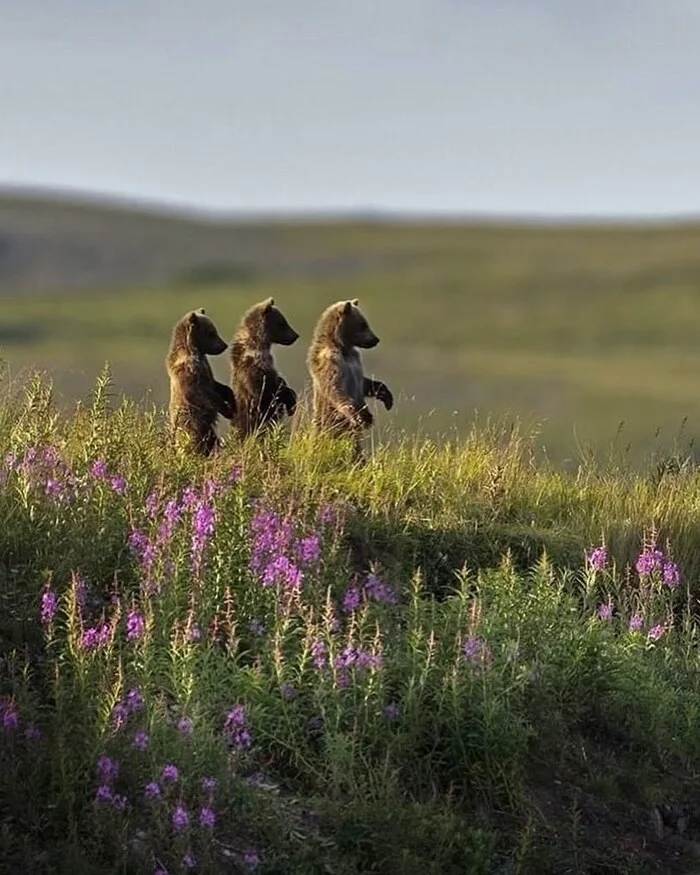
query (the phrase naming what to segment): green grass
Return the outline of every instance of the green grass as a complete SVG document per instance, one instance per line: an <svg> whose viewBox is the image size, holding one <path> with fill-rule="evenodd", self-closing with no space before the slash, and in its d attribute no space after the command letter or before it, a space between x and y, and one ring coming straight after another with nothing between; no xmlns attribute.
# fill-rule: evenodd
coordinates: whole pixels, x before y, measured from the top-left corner
<svg viewBox="0 0 700 875"><path fill-rule="evenodd" d="M85 395L106 359L112 366L116 386L133 397L163 404L168 390L163 363L173 323L188 309L204 305L226 338L231 336L245 308L272 294L302 338L296 346L276 352L280 368L299 391L308 383L304 359L315 321L333 300L358 297L382 343L365 356L367 368L386 379L399 400L394 412L381 418L383 439L408 431L422 435L467 434L475 422L511 415L537 431L536 450L572 471L583 454L605 459L611 453L641 466L653 451L663 455L692 443L697 425L700 318L700 228L691 225L634 227L536 227L505 225L335 222L222 224L122 217L112 225L92 213L72 232L78 242L89 239L108 265L110 257L128 264L165 265L153 282L55 289L39 292L20 285L4 315L0 344L16 375L32 365L52 371L58 396L67 403ZM226 356L213 363L220 377L227 376ZM227 246L240 254L225 272ZM11 276L1 287L12 294ZM128 257L141 236L145 242ZM71 239L65 228L57 240ZM181 250L183 263L172 261Z"/></svg>
<svg viewBox="0 0 700 875"><path fill-rule="evenodd" d="M700 587L698 486L700 478L691 464L649 474L589 462L572 474L535 459L531 439L511 427L481 427L452 442L402 435L369 451L365 464L350 466L348 447L309 434L300 422L292 435L276 434L263 446L227 441L220 456L206 463L169 447L162 413L112 396L107 376L101 377L91 400L69 416L54 407L46 381L37 379L0 409L0 741L0 871L41 873L184 872L183 855L195 854L199 873L244 872L256 853L261 873L593 873L692 872L699 757L697 726L700 702L697 603ZM635 558L654 541L679 568L678 587L635 570ZM657 838L648 815L666 805L691 817L685 830L675 814ZM118 762L118 774L106 782L112 795L96 805L101 755ZM605 567L597 571L585 559L585 550L602 542L608 547ZM172 818L179 805L189 812L188 828L176 830ZM203 805L216 815L214 830L198 822ZM166 763L179 768L174 783L159 778ZM102 643L91 647L85 632L104 628ZM205 776L218 780L211 800L200 784ZM144 796L145 785L159 779L160 798ZM298 590L292 585L295 568L305 575ZM611 619L600 618L600 605L611 605ZM57 610L40 616L54 596Z"/></svg>

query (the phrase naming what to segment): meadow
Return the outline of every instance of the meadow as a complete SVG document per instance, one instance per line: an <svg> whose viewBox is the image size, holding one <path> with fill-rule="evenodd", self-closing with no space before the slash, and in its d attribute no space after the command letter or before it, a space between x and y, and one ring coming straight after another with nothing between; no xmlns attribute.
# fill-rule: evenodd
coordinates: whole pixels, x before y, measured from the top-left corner
<svg viewBox="0 0 700 875"><path fill-rule="evenodd" d="M336 300L358 298L382 343L365 356L366 368L385 379L398 399L394 412L380 419L376 440L389 442L406 431L431 438L464 436L490 418L518 420L532 436L538 454L574 472L582 459L624 461L639 468L676 450L691 453L697 427L700 318L700 225L689 223L628 226L400 221L396 220L232 221L190 218L105 206L0 198L0 293L6 301L0 332L0 350L10 365L9 378L23 381L25 369L35 366L51 372L57 399L69 407L88 394L105 361L109 361L116 390L161 406L168 396L163 362L173 325L188 309L203 306L229 339L246 307L271 295L301 335L299 343L276 353L281 370L299 392L308 384L304 359L315 321L326 306ZM218 376L226 377L228 364L225 355L212 361Z"/></svg>
<svg viewBox="0 0 700 875"><path fill-rule="evenodd" d="M363 465L350 465L347 446L305 432L272 435L265 444L228 442L216 458L205 462L172 450L158 408L143 409L115 393L105 372L87 402L68 414L53 402L49 377L37 375L0 408L0 602L0 871L35 873L364 873L629 873L697 871L700 680L697 636L699 476L691 463L648 473L590 463L571 474L535 457L532 440L507 425L476 428L459 439L437 441L406 434L373 449Z"/></svg>

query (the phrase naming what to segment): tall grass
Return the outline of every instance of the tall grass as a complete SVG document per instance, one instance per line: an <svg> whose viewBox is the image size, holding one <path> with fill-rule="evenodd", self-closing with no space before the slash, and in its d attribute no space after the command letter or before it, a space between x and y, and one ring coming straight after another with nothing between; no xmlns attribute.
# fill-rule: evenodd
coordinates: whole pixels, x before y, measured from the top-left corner
<svg viewBox="0 0 700 875"><path fill-rule="evenodd" d="M698 576L698 476L689 468L647 477L589 467L569 476L534 464L528 441L516 431L489 427L459 443L406 439L351 466L345 447L297 430L289 440L277 433L265 445L229 443L215 460L199 461L168 445L161 414L112 397L106 371L88 404L65 416L55 413L47 381L39 376L0 412L0 599L0 872L146 872L455 873L641 871L667 860L665 846L639 841L648 807L689 802L700 759L700 686L694 610Z"/></svg>

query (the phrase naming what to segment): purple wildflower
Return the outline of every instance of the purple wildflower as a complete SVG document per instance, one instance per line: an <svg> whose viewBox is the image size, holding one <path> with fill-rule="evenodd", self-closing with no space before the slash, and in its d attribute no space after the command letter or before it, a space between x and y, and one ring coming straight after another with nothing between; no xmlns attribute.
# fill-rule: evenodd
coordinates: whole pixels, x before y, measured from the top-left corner
<svg viewBox="0 0 700 875"><path fill-rule="evenodd" d="M189 825L189 815L186 809L183 805L178 805L175 809L172 816L172 823L175 830L180 831L184 830Z"/></svg>
<svg viewBox="0 0 700 875"><path fill-rule="evenodd" d="M106 784L111 780L115 778L118 773L118 764L109 757L105 755L101 755L97 762L97 771L102 783Z"/></svg>
<svg viewBox="0 0 700 875"><path fill-rule="evenodd" d="M477 636L470 636L464 641L462 649L464 660L474 665L488 661L490 654L489 648L483 640Z"/></svg>
<svg viewBox="0 0 700 875"><path fill-rule="evenodd" d="M108 473L108 468L106 463L103 459L98 459L93 462L90 469L92 476L98 479L102 479L106 477Z"/></svg>
<svg viewBox="0 0 700 875"><path fill-rule="evenodd" d="M133 746L139 750L144 751L147 747L149 742L149 738L148 733L143 730L140 730L135 733L133 741Z"/></svg>
<svg viewBox="0 0 700 875"><path fill-rule="evenodd" d="M158 508L160 498L157 492L153 491L147 497L145 501L145 506L146 514L150 517L154 516Z"/></svg>
<svg viewBox="0 0 700 875"><path fill-rule="evenodd" d="M604 620L610 620L612 617L612 607L608 602L608 604L600 604L597 610L597 615L599 619Z"/></svg>
<svg viewBox="0 0 700 875"><path fill-rule="evenodd" d="M252 850L247 850L244 854L244 863L248 869L254 870L257 869L260 864L260 858L256 851Z"/></svg>
<svg viewBox="0 0 700 875"><path fill-rule="evenodd" d="M670 588L674 588L678 586L679 582L679 572L676 563L669 561L663 564L662 577L663 583Z"/></svg>
<svg viewBox="0 0 700 875"><path fill-rule="evenodd" d="M343 600L343 611L346 613L353 613L359 606L361 598L359 589L355 586L350 586L346 591Z"/></svg>
<svg viewBox="0 0 700 875"><path fill-rule="evenodd" d="M191 643L201 640L201 630L198 624L194 623L188 627L187 632L187 640Z"/></svg>
<svg viewBox="0 0 700 875"><path fill-rule="evenodd" d="M326 665L327 659L327 651L325 642L321 640L317 640L312 643L311 648L312 662L315 668L320 669Z"/></svg>
<svg viewBox="0 0 700 875"><path fill-rule="evenodd" d="M319 559L320 553L320 540L318 534L315 533L300 540L297 546L297 555L300 562L304 564L310 564L314 563Z"/></svg>
<svg viewBox="0 0 700 875"><path fill-rule="evenodd" d="M115 794L112 798L112 803L113 807L119 810L125 810L127 803L127 798L123 795Z"/></svg>
<svg viewBox="0 0 700 875"><path fill-rule="evenodd" d="M648 638L651 640L658 640L663 636L664 632L664 627L660 624L656 624L648 630Z"/></svg>
<svg viewBox="0 0 700 875"><path fill-rule="evenodd" d="M191 544L192 564L195 572L198 572L201 566L203 552L208 540L214 532L214 511L212 507L204 502L200 501L197 505L192 518L192 535Z"/></svg>
<svg viewBox="0 0 700 875"><path fill-rule="evenodd" d="M590 568L594 571L601 571L604 569L607 562L607 551L605 547L601 545L586 552L586 558Z"/></svg>
<svg viewBox="0 0 700 875"><path fill-rule="evenodd" d="M393 588L373 574L369 574L366 579L365 584L365 590L370 598L377 602L390 605L396 603L396 594Z"/></svg>
<svg viewBox="0 0 700 875"><path fill-rule="evenodd" d="M55 592L48 588L43 591L41 602L41 620L42 624L48 624L54 619L57 608L57 598Z"/></svg>
<svg viewBox="0 0 700 875"><path fill-rule="evenodd" d="M112 489L115 493L119 495L123 495L126 491L126 482L125 478L121 475L115 475L110 478L110 485Z"/></svg>
<svg viewBox="0 0 700 875"><path fill-rule="evenodd" d="M143 636L145 629L145 622L142 614L137 609L132 609L128 614L126 623L127 633L127 638L130 640L138 639Z"/></svg>
<svg viewBox="0 0 700 875"><path fill-rule="evenodd" d="M179 719L177 726L178 731L185 737L189 737L192 733L193 729L193 724L190 718L184 716Z"/></svg>
<svg viewBox="0 0 700 875"><path fill-rule="evenodd" d="M242 749L250 746L251 742L250 734L247 727L245 711L241 704L235 706L227 713L224 725L224 732L228 737L232 745L239 749Z"/></svg>
<svg viewBox="0 0 700 875"><path fill-rule="evenodd" d="M215 813L210 807L202 807L200 811L199 822L202 827L209 829L213 829L215 825Z"/></svg>
<svg viewBox="0 0 700 875"><path fill-rule="evenodd" d="M90 627L84 630L81 636L80 645L84 650L91 650L108 642L110 637L110 628L108 624L103 624L99 627Z"/></svg>
<svg viewBox="0 0 700 875"><path fill-rule="evenodd" d="M281 687L281 694L283 699L287 701L291 701L295 698L297 694L296 690L292 684L288 683L284 683Z"/></svg>
<svg viewBox="0 0 700 875"><path fill-rule="evenodd" d="M661 568L664 558L663 552L654 546L651 546L643 551L639 556L636 562L636 570L642 576L650 575L656 570Z"/></svg>
<svg viewBox="0 0 700 875"><path fill-rule="evenodd" d="M128 707L123 701L119 701L114 706L111 713L112 721L116 729L120 729L126 721L130 713Z"/></svg>
<svg viewBox="0 0 700 875"><path fill-rule="evenodd" d="M242 468L239 464L234 464L231 469L228 476L227 481L230 485L235 485L240 481L242 474Z"/></svg>
<svg viewBox="0 0 700 875"><path fill-rule="evenodd" d="M144 794L146 797L151 799L159 797L161 794L161 789L159 784L155 781L151 781L145 785Z"/></svg>
<svg viewBox="0 0 700 875"><path fill-rule="evenodd" d="M263 586L268 587L277 584L285 589L294 591L298 590L303 579L303 574L300 569L285 556L282 555L275 558L265 567L262 577L262 582Z"/></svg>
<svg viewBox="0 0 700 875"><path fill-rule="evenodd" d="M643 618L640 614L636 614L631 617L629 621L629 631L637 631L641 629L643 625Z"/></svg>
<svg viewBox="0 0 700 875"><path fill-rule="evenodd" d="M144 699L140 691L135 688L131 688L126 695L126 704L130 713L136 713L144 708Z"/></svg>
<svg viewBox="0 0 700 875"><path fill-rule="evenodd" d="M392 721L396 720L399 716L400 710L398 706L395 702L391 702L384 708L384 713L387 718Z"/></svg>
<svg viewBox="0 0 700 875"><path fill-rule="evenodd" d="M191 851L187 851L183 856L181 861L183 868L188 869L193 869L196 865L196 858Z"/></svg>
<svg viewBox="0 0 700 875"><path fill-rule="evenodd" d="M112 803L113 799L113 795L110 786L103 784L97 788L94 799L94 804L99 805L103 803Z"/></svg>
<svg viewBox="0 0 700 875"><path fill-rule="evenodd" d="M4 729L17 729L19 722L19 716L14 703L10 700L6 700L2 705L2 724Z"/></svg>
<svg viewBox="0 0 700 875"><path fill-rule="evenodd" d="M206 777L202 779L201 786L203 791L211 794L215 789L217 785L216 779L211 777Z"/></svg>
<svg viewBox="0 0 700 875"><path fill-rule="evenodd" d="M179 776L179 772L177 767L173 764L167 764L163 767L161 777L164 782L168 781L173 782L177 781Z"/></svg>

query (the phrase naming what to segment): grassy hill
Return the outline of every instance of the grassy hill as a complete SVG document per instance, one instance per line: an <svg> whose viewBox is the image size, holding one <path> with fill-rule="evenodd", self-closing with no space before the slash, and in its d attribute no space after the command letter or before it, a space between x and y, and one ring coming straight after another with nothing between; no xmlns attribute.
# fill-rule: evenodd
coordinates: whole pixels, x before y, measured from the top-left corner
<svg viewBox="0 0 700 875"><path fill-rule="evenodd" d="M97 203L64 202L8 195L0 200L0 292L6 308L0 326L0 349L15 380L31 365L51 370L59 398L67 402L85 395L105 360L110 360L117 388L162 405L167 391L163 362L172 323L187 309L203 305L229 337L245 307L271 293L303 338L296 347L278 352L279 365L299 389L305 384L304 354L315 320L323 307L340 298L358 298L383 342L365 358L367 366L388 381L399 398L395 414L380 417L382 439L406 429L425 434L466 433L475 418L517 417L538 431L537 447L559 463L574 465L589 449L601 458L614 451L639 464L653 452L670 453L679 438L687 450L697 429L700 317L700 226L688 224L637 227L516 225L490 223L397 221L230 221L180 216ZM226 358L214 362L218 375L226 376Z"/></svg>

